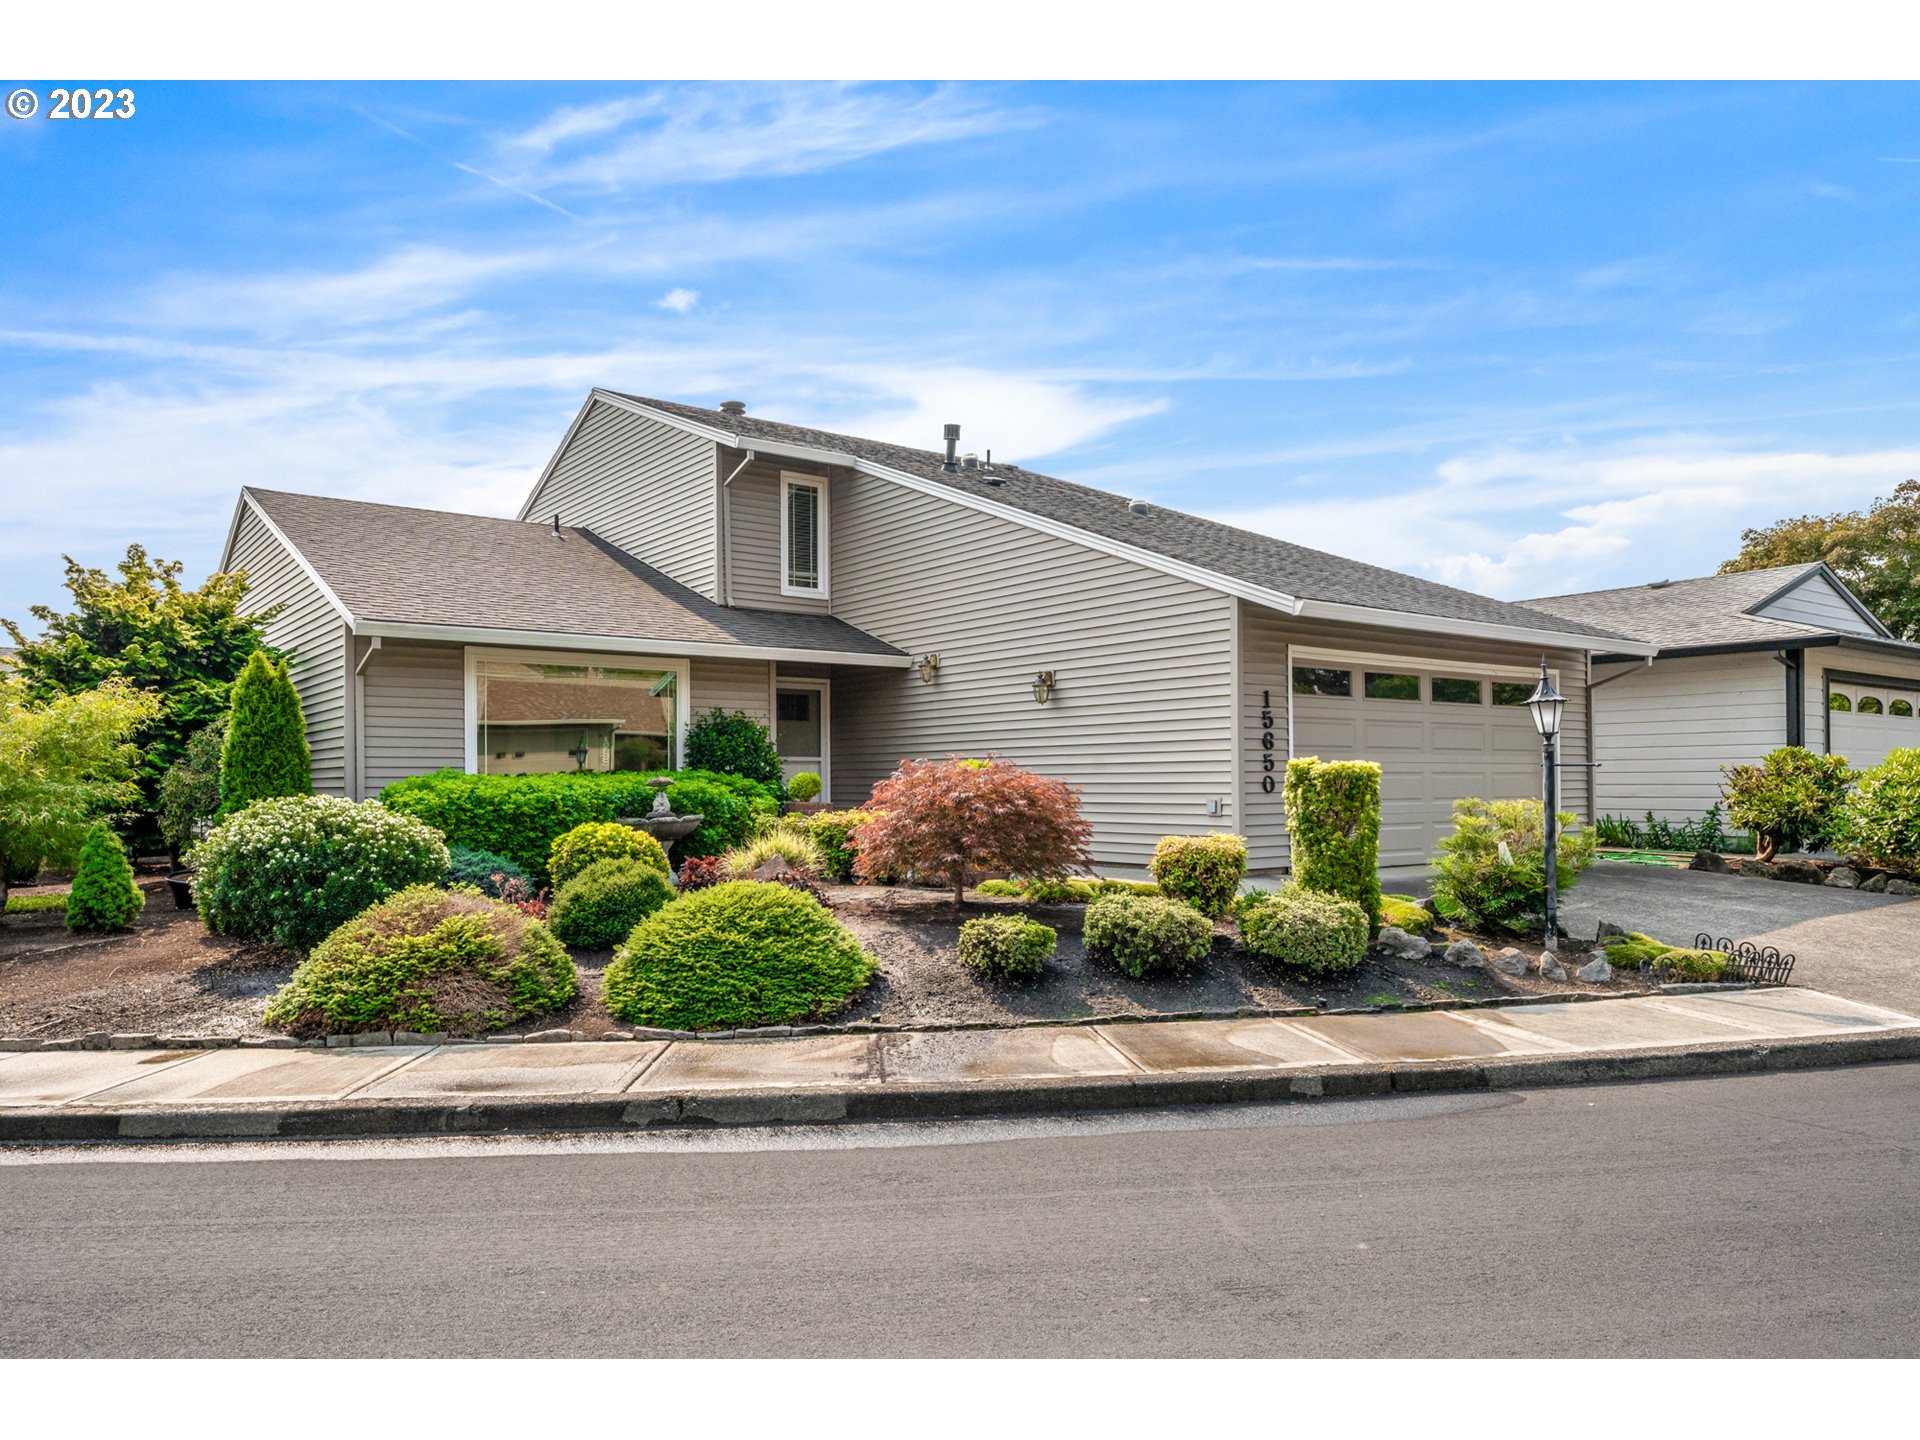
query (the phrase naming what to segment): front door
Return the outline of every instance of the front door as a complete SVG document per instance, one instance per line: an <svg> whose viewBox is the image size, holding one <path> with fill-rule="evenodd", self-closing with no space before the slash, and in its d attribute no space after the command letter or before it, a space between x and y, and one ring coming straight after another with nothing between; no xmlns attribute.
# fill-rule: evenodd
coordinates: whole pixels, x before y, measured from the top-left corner
<svg viewBox="0 0 1920 1440"><path fill-rule="evenodd" d="M776 746L781 757L784 777L790 781L798 773L811 772L820 776L823 786L819 799L830 799L829 712L829 686L826 680L782 680L777 683L775 696Z"/></svg>

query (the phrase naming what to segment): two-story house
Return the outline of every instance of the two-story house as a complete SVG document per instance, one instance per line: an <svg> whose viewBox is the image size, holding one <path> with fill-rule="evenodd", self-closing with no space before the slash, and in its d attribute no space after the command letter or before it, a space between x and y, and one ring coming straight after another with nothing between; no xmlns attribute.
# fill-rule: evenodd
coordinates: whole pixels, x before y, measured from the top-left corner
<svg viewBox="0 0 1920 1440"><path fill-rule="evenodd" d="M902 758L992 752L1082 787L1099 863L1139 867L1161 834L1222 830L1248 835L1255 870L1285 868L1281 775L1291 754L1370 758L1385 766L1382 860L1390 868L1424 863L1459 797L1540 794L1540 748L1524 704L1544 656L1568 697L1567 758L1584 759L1586 686L1592 653L1651 655L1656 647L1594 627L957 451L953 426L942 450L921 450L760 419L734 401L713 410L595 389L513 521L247 488L236 510L222 565L248 571L257 602L283 606L270 638L294 649L319 791L359 797L405 776L451 765L485 773L653 767L672 762L692 717L716 706L767 721L789 769L820 772L834 803L858 805ZM1586 771L1573 771L1562 802L1590 812Z"/></svg>

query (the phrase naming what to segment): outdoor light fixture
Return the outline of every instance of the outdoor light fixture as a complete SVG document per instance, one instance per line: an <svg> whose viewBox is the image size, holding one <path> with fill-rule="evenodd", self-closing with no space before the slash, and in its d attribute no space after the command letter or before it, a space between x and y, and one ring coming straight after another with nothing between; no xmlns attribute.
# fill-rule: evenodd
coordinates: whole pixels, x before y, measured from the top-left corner
<svg viewBox="0 0 1920 1440"><path fill-rule="evenodd" d="M575 747L566 752L569 756L575 760L577 770L583 770L590 753L585 743L584 734L578 740Z"/></svg>
<svg viewBox="0 0 1920 1440"><path fill-rule="evenodd" d="M1556 948L1557 924L1557 843L1558 769L1557 741L1566 700L1553 685L1544 655L1541 660L1539 682L1527 702L1543 744L1543 826L1545 895L1544 900L1545 946L1549 951Z"/></svg>
<svg viewBox="0 0 1920 1440"><path fill-rule="evenodd" d="M931 684L937 676L940 666L940 657L935 653L928 653L918 663L916 668L922 683Z"/></svg>
<svg viewBox="0 0 1920 1440"><path fill-rule="evenodd" d="M1555 688L1548 673L1546 662L1543 657L1539 682L1526 702L1532 714L1537 731L1546 743L1557 740L1566 699Z"/></svg>
<svg viewBox="0 0 1920 1440"><path fill-rule="evenodd" d="M1043 705L1048 703L1055 687L1055 673L1052 669L1037 673L1032 684L1033 695L1037 703Z"/></svg>

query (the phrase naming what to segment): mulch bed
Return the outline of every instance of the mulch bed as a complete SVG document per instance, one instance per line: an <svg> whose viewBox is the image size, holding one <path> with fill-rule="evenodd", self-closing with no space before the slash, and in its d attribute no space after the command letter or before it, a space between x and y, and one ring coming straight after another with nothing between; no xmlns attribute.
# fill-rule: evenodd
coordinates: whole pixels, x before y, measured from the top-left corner
<svg viewBox="0 0 1920 1440"><path fill-rule="evenodd" d="M1649 987L1635 972L1622 972L1604 986L1548 982L1530 971L1525 977L1371 955L1357 973L1333 981L1304 981L1268 970L1240 950L1229 925L1218 926L1212 954L1187 976L1138 982L1088 959L1079 939L1085 906L1023 906L1020 901L975 896L957 914L946 892L895 887L835 886L825 892L836 913L881 963L872 983L837 1020L919 1025L998 1023L1262 1008L1362 1008L1553 993L1638 993ZM290 977L294 959L276 947L209 935L195 912L175 910L163 880L142 879L147 905L129 930L106 936L72 935L58 913L7 916L0 924L0 1035L65 1038L103 1032L237 1037L270 1033L259 1021L268 999ZM956 958L959 923L977 915L1024 911L1059 931L1059 947L1039 983L1013 985L977 980ZM518 1032L563 1028L595 1036L616 1027L602 1005L602 975L611 951L574 951L580 994L567 1009L511 1028ZM1539 946L1519 945L1533 958Z"/></svg>

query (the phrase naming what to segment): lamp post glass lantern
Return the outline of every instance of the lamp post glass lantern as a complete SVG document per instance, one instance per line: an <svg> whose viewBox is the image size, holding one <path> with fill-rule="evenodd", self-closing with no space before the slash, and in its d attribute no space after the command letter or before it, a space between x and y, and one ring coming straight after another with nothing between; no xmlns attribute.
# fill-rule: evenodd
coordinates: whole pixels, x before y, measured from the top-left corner
<svg viewBox="0 0 1920 1440"><path fill-rule="evenodd" d="M1566 699L1554 687L1544 655L1541 660L1539 681L1527 703L1543 745L1543 823L1545 896L1544 901L1544 945L1549 950L1556 949L1557 923L1557 795L1558 774L1557 743Z"/></svg>

